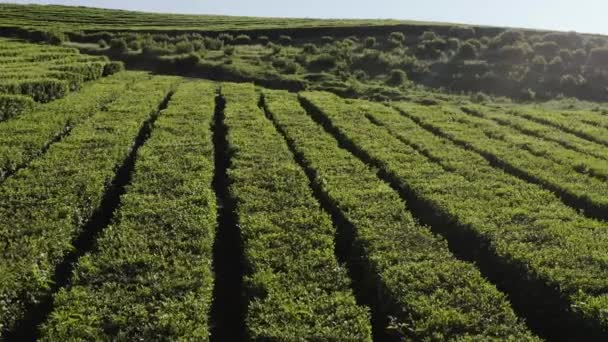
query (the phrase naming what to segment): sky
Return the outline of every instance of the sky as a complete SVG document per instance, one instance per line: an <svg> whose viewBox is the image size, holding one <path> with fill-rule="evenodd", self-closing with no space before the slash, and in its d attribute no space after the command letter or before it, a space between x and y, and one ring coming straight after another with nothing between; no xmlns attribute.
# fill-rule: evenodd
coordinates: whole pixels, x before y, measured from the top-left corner
<svg viewBox="0 0 608 342"><path fill-rule="evenodd" d="M1 2L79 5L84 6L162 12L197 14L214 14L275 17L348 18L386 18L516 27L608 34L608 22L605 18L608 13L608 0L504 0L500 1L484 0L307 0L290 1L286 0L108 0L18 0Z"/></svg>

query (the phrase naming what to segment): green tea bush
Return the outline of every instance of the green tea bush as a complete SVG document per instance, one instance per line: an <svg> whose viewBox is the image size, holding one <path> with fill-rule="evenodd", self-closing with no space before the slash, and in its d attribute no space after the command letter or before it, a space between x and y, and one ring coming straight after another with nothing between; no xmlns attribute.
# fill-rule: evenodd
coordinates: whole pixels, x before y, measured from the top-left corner
<svg viewBox="0 0 608 342"><path fill-rule="evenodd" d="M367 37L364 42L364 46L367 48L373 48L376 44L376 38L374 37Z"/></svg>
<svg viewBox="0 0 608 342"><path fill-rule="evenodd" d="M386 83L389 85L394 86L398 86L402 85L406 83L408 79L406 74L405 71L398 69L392 69L390 73Z"/></svg>
<svg viewBox="0 0 608 342"><path fill-rule="evenodd" d="M229 44L233 43L234 37L230 34L226 33L222 33L218 35L218 39L224 42L224 44Z"/></svg>
<svg viewBox="0 0 608 342"><path fill-rule="evenodd" d="M186 54L191 53L194 51L194 47L192 43L188 41L182 41L175 44L175 52L178 54Z"/></svg>
<svg viewBox="0 0 608 342"><path fill-rule="evenodd" d="M116 52L121 53L128 51L128 47L126 42L124 39L120 38L114 38L109 42L110 49Z"/></svg>
<svg viewBox="0 0 608 342"><path fill-rule="evenodd" d="M318 53L318 49L317 46L311 43L308 43L303 45L303 52L307 54L314 54Z"/></svg>
<svg viewBox="0 0 608 342"><path fill-rule="evenodd" d="M103 77L108 76L124 70L125 68L124 63L120 61L112 61L110 62L105 64L103 71Z"/></svg>
<svg viewBox="0 0 608 342"><path fill-rule="evenodd" d="M336 57L329 54L325 53L315 57L309 61L308 66L309 69L315 71L325 71L331 69L335 67L337 63Z"/></svg>
<svg viewBox="0 0 608 342"><path fill-rule="evenodd" d="M246 45L251 44L251 37L245 34L239 34L234 40L234 44L242 45Z"/></svg>
<svg viewBox="0 0 608 342"><path fill-rule="evenodd" d="M478 54L477 47L469 42L467 40L460 48L457 54L457 58L461 59L466 60L476 59Z"/></svg>
<svg viewBox="0 0 608 342"><path fill-rule="evenodd" d="M16 116L24 112L30 111L34 106L34 102L32 98L20 95L12 95L0 94L0 122L5 120Z"/></svg>

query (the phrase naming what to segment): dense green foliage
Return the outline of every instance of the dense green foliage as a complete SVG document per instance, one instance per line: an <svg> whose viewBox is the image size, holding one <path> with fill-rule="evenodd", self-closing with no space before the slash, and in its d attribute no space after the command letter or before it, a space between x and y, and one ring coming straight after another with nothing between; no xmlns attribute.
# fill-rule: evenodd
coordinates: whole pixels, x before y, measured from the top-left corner
<svg viewBox="0 0 608 342"><path fill-rule="evenodd" d="M99 207L106 188L110 186L116 170L128 156L138 132L163 99L176 79L157 77L147 81L138 83L105 109L98 111L87 120L73 129L70 135L62 141L52 145L44 155L30 163L27 168L19 171L0 185L0 218L0 323L0 332L10 329L16 321L20 320L29 307L50 294L55 267L73 249L72 242Z"/></svg>
<svg viewBox="0 0 608 342"><path fill-rule="evenodd" d="M29 96L36 101L45 103L65 96L69 91L79 89L83 82L95 80L103 76L111 74L111 72L103 73L107 65L111 65L106 57L97 57L80 55L76 49L70 48L29 44L0 38L0 75L2 79L0 83L0 93L23 95ZM116 66L108 66L109 70L113 68L117 72Z"/></svg>
<svg viewBox="0 0 608 342"><path fill-rule="evenodd" d="M132 83L144 81L150 77L142 73L126 73L98 81L92 84L85 85L79 92L71 94L64 98L36 109L30 113L5 122L0 125L0 179L12 173L40 154L55 140L88 118L104 108L130 87Z"/></svg>
<svg viewBox="0 0 608 342"><path fill-rule="evenodd" d="M211 268L211 249L215 234L216 198L211 188L213 173L213 150L211 138L211 123L216 86L208 83L189 83L178 88L167 109L161 112L150 138L138 152L133 178L112 226L108 227L99 239L97 250L79 260L69 289L64 289L55 296L55 308L43 330L43 340L106 340L115 338L133 340L209 340L208 312L212 297L213 279Z"/></svg>
<svg viewBox="0 0 608 342"><path fill-rule="evenodd" d="M230 191L237 204L236 210L244 247L244 258L249 271L245 278L246 290L250 298L246 318L246 325L249 337L253 340L265 341L328 340L346 340L371 341L371 328L367 310L356 304L345 269L338 264L334 252L333 229L329 215L321 210L313 195L303 170L299 168L284 141L257 106L257 99L252 85L222 84L221 92L226 101L225 122L228 129L228 143L232 154L229 175L231 183Z"/></svg>
<svg viewBox="0 0 608 342"><path fill-rule="evenodd" d="M24 112L30 111L34 106L34 101L30 98L25 96L19 95L4 95L0 94L0 122L5 120L16 116Z"/></svg>
<svg viewBox="0 0 608 342"><path fill-rule="evenodd" d="M158 14L73 7L0 4L0 119L0 340L96 340L415 341L465 341L608 340L608 108L595 101L608 99L608 38L584 34L407 22L253 18ZM127 71L126 67L189 77L182 78Z"/></svg>
<svg viewBox="0 0 608 342"><path fill-rule="evenodd" d="M473 265L462 262L453 257L444 241L431 234L429 228L418 225L400 198L389 186L378 179L374 171L346 151L339 148L336 140L326 133L300 108L295 95L286 93L265 91L265 102L270 114L315 177L315 182L335 209L354 227L354 251L351 256L356 264L365 263L366 270L363 276L369 285L363 291L373 295L373 308L384 316L390 315L393 319L388 328L398 338L418 341L427 339L448 340L467 338L483 340L495 338L505 339L510 338L520 341L533 339L516 317L503 296L479 274Z"/></svg>
<svg viewBox="0 0 608 342"><path fill-rule="evenodd" d="M0 33L37 41L45 37L47 42L56 44L68 39L84 51L107 55L124 61L129 65L186 74L206 75L212 69L217 71L215 79L233 81L245 80L284 88L289 83L294 91L306 88L327 90L354 97L403 99L405 89L413 84L460 93L482 92L526 100L545 99L565 96L594 100L608 100L608 93L602 85L608 81L608 40L602 36L563 32L552 32L391 21L354 21L282 19L238 18L154 14L84 8L1 5L7 16L0 20ZM192 53L199 58L192 64L166 63L166 56L175 61ZM30 31L23 33L23 26L42 32L33 36ZM403 82L404 75L414 83ZM44 24L40 23L39 16L46 19Z"/></svg>
<svg viewBox="0 0 608 342"><path fill-rule="evenodd" d="M445 222L455 222L457 226L442 232L454 240L471 233L476 244L468 246L488 255L477 262L490 263L497 281L505 284L515 284L510 296L513 300L532 307L537 314L570 328L561 333L598 339L608 333L607 301L606 292L608 286L605 266L607 237L605 223L586 218L577 211L565 205L550 192L504 172L492 166L480 155L462 148L424 129L413 121L382 105L359 101L350 104L332 95L320 93L305 93L305 98L320 109L335 128L352 144L386 172L394 181L417 198L428 203L434 212L444 217ZM425 110L422 105L415 110Z"/></svg>

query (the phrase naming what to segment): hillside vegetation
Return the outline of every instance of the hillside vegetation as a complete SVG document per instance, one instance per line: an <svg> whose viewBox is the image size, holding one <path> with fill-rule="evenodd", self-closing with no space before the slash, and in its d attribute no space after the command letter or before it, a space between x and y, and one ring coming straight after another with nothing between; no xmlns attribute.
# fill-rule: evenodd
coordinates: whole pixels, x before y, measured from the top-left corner
<svg viewBox="0 0 608 342"><path fill-rule="evenodd" d="M605 84L608 80L608 39L602 36L563 32L555 32L392 21L378 21L244 18L236 17L169 15L70 7L0 5L5 14L0 22L4 34L40 41L59 43L69 40L84 51L95 54L103 54L125 61L129 66L185 75L197 75L220 80L253 81L263 85L294 90L311 89L331 90L345 96L379 99L403 99L415 85L458 93L483 93L525 100L571 97L588 100L605 101L608 96Z"/></svg>
<svg viewBox="0 0 608 342"><path fill-rule="evenodd" d="M606 37L569 33L387 21L328 21L168 15L72 7L0 5L0 26L0 102L0 339L10 341L123 341L607 341L608 334L608 110L601 101L606 95Z"/></svg>

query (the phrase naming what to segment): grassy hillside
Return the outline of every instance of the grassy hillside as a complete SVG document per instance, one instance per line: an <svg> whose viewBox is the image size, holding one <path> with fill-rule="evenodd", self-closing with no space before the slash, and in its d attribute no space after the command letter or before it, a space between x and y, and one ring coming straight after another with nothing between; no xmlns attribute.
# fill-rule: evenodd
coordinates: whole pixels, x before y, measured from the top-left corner
<svg viewBox="0 0 608 342"><path fill-rule="evenodd" d="M401 21L286 19L158 14L76 7L0 5L4 15L0 21L0 33L38 41L47 41L60 44L69 40L73 46L92 54L103 54L126 62L128 66L161 72L231 81L253 81L261 85L294 90L313 89L330 90L345 96L385 100L407 99L406 94L417 86L464 94L483 93L525 100L571 97L602 102L608 99L608 38L601 36L580 34L572 32L550 32Z"/></svg>
<svg viewBox="0 0 608 342"><path fill-rule="evenodd" d="M0 62L0 341L134 340L255 341L608 341L608 109L605 105L608 76L608 37L581 34L406 22L295 20L153 14L74 7L1 5Z"/></svg>

